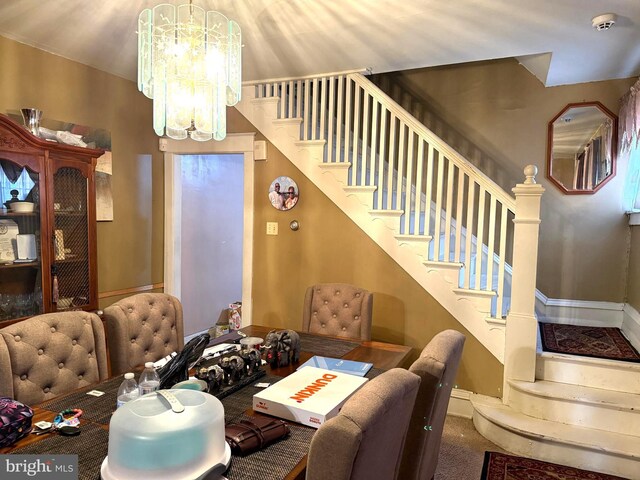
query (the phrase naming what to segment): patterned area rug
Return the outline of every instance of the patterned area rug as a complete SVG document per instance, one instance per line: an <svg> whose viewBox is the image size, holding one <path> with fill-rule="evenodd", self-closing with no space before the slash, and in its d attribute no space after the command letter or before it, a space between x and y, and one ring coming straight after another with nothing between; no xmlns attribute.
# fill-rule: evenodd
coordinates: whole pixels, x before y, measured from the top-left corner
<svg viewBox="0 0 640 480"><path fill-rule="evenodd" d="M522 457L487 451L485 456L481 480L624 480L622 477L614 476L541 461Z"/></svg>
<svg viewBox="0 0 640 480"><path fill-rule="evenodd" d="M635 362L640 362L640 354L623 335L619 328L607 327L592 327L544 323L540 322L540 328L543 350L550 352L561 353L607 359Z"/></svg>

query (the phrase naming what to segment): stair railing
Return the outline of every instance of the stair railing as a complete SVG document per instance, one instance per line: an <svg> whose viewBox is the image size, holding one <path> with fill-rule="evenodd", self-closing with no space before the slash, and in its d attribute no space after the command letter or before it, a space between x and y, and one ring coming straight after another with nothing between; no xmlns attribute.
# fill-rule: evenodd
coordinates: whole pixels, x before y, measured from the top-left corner
<svg viewBox="0 0 640 480"><path fill-rule="evenodd" d="M427 235L432 238L427 260L463 265L458 288L462 293L493 298L490 317L502 324L508 310L511 292L511 267L514 256L514 223L516 207L515 199L400 106L359 72L298 79L288 79L254 84L257 97L280 97L278 116L282 119L301 119L300 140L326 142L323 162L347 162L351 164L348 184L353 187L375 187L373 210L397 212L400 218L399 234L411 236Z"/></svg>

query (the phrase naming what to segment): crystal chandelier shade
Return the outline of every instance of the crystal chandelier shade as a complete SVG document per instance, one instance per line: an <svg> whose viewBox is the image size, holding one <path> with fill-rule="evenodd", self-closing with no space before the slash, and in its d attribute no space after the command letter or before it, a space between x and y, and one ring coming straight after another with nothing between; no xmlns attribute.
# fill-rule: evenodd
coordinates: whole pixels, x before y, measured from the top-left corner
<svg viewBox="0 0 640 480"><path fill-rule="evenodd" d="M138 22L138 88L147 97L153 99L153 126L157 135L178 139L191 138L198 141L221 140L226 137L226 106L234 106L241 98L241 31L238 24L217 11L207 11L191 4L178 5L161 4L141 12Z"/></svg>

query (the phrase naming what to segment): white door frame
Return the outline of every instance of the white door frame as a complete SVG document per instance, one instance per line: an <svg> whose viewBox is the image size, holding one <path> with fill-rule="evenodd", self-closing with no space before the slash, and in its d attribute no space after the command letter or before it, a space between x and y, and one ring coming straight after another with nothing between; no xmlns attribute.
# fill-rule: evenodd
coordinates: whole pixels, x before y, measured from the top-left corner
<svg viewBox="0 0 640 480"><path fill-rule="evenodd" d="M160 138L160 150L164 152L165 191L164 240L164 291L181 299L181 206L182 202L181 185L181 167L179 155L188 154L244 154L244 178L243 250L242 287L242 315L243 327L252 323L252 276L253 254L253 223L254 201L253 187L254 181L254 141L255 133L240 133L238 134L228 134L224 140L217 142L198 142L190 139L182 140Z"/></svg>

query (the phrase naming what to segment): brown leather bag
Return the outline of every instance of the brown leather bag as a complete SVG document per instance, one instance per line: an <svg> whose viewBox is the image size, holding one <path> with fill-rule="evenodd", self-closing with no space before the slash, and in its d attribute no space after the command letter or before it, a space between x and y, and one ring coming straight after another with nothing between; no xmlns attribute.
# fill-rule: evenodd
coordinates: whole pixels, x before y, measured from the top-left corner
<svg viewBox="0 0 640 480"><path fill-rule="evenodd" d="M240 423L230 424L225 427L225 437L227 442L230 446L232 451L235 455L245 455L259 450L273 443L277 440L286 436L290 433L289 426L282 420L264 416L254 416L251 421L240 421Z"/></svg>

